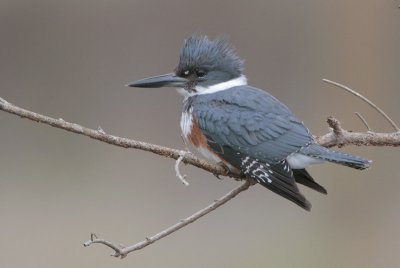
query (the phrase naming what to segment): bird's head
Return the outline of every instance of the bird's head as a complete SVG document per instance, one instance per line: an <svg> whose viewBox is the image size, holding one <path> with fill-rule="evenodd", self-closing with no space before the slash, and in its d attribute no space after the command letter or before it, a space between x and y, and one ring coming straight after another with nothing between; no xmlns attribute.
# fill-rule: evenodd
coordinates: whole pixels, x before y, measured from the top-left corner
<svg viewBox="0 0 400 268"><path fill-rule="evenodd" d="M246 84L246 79L242 74L242 68L243 62L235 53L233 48L225 38L218 38L214 40L210 40L205 36L192 36L186 39L180 51L180 56L179 63L173 73L143 79L130 83L129 86L134 87L154 88L159 87L172 87L177 88L179 92L185 96L206 93L218 86L218 88L223 88L223 83L229 83L233 81L235 85Z"/></svg>

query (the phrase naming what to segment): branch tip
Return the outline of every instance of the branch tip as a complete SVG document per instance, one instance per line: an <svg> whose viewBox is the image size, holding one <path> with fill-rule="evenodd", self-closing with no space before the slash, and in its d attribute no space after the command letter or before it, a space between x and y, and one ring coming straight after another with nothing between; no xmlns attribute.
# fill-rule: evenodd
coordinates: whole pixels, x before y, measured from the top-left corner
<svg viewBox="0 0 400 268"><path fill-rule="evenodd" d="M85 247L86 247L90 246L93 242L90 240L89 240L83 243L84 248Z"/></svg>
<svg viewBox="0 0 400 268"><path fill-rule="evenodd" d="M356 112L355 111L356 116L361 120L367 129L368 132L373 132L373 131L370 127L367 121L366 120L360 113Z"/></svg>
<svg viewBox="0 0 400 268"><path fill-rule="evenodd" d="M11 104L9 102L4 99L0 97L0 103L7 104Z"/></svg>
<svg viewBox="0 0 400 268"><path fill-rule="evenodd" d="M341 127L341 124L339 120L332 116L330 116L327 118L327 122L328 124L332 129L334 133L337 137L339 137L343 136L343 131Z"/></svg>

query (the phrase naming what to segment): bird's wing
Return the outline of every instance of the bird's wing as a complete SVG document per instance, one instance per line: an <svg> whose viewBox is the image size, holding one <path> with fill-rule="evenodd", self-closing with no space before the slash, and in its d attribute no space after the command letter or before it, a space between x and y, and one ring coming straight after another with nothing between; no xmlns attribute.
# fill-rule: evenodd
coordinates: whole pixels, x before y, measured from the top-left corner
<svg viewBox="0 0 400 268"><path fill-rule="evenodd" d="M258 89L246 86L236 87L236 88L219 92L213 94L197 95L192 101L193 112L199 127L202 132L206 137L210 146L226 159L232 158L230 162L236 162L239 155L249 156L262 161L270 163L275 163L284 159L292 153L309 144L312 140L311 135L301 122L295 117L287 107L269 94ZM230 156L224 152L229 151L235 154Z"/></svg>
<svg viewBox="0 0 400 268"><path fill-rule="evenodd" d="M243 173L274 192L297 204L308 211L312 206L300 192L297 186L291 169L286 160L287 156L312 142L311 136L308 131L298 119L291 113L289 109L272 96L262 91L249 87L239 87L237 88L206 95L199 95L189 100L198 126L206 138L208 144L214 152L232 165L240 169Z"/></svg>

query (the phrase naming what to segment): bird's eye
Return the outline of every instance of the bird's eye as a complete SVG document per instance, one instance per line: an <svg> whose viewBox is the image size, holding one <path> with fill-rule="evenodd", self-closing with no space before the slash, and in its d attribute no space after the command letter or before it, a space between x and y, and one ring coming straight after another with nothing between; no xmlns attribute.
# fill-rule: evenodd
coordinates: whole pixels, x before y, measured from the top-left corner
<svg viewBox="0 0 400 268"><path fill-rule="evenodd" d="M206 71L202 69L197 69L196 72L197 77L204 77L206 75Z"/></svg>
<svg viewBox="0 0 400 268"><path fill-rule="evenodd" d="M190 71L188 70L184 70L182 73L183 76L185 77L189 75L190 73Z"/></svg>

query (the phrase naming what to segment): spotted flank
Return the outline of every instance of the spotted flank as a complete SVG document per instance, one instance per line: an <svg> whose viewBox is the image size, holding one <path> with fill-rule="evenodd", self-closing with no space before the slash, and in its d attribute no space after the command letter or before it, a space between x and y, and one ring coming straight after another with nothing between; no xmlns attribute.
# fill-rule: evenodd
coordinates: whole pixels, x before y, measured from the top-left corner
<svg viewBox="0 0 400 268"><path fill-rule="evenodd" d="M306 199L300 192L298 188L292 171L287 161L285 160L279 162L274 164L264 163L255 158L247 156L242 159L241 164L241 169L245 175L250 177L254 179L258 183L278 194L295 203L303 208L308 211L311 209L311 204Z"/></svg>
<svg viewBox="0 0 400 268"><path fill-rule="evenodd" d="M242 164L243 173L246 175L253 177L258 183L272 183L272 179L270 178L273 173L272 170L269 169L270 165L268 163L260 164L258 159L249 160L251 159L251 158L247 156L247 157L243 159Z"/></svg>

